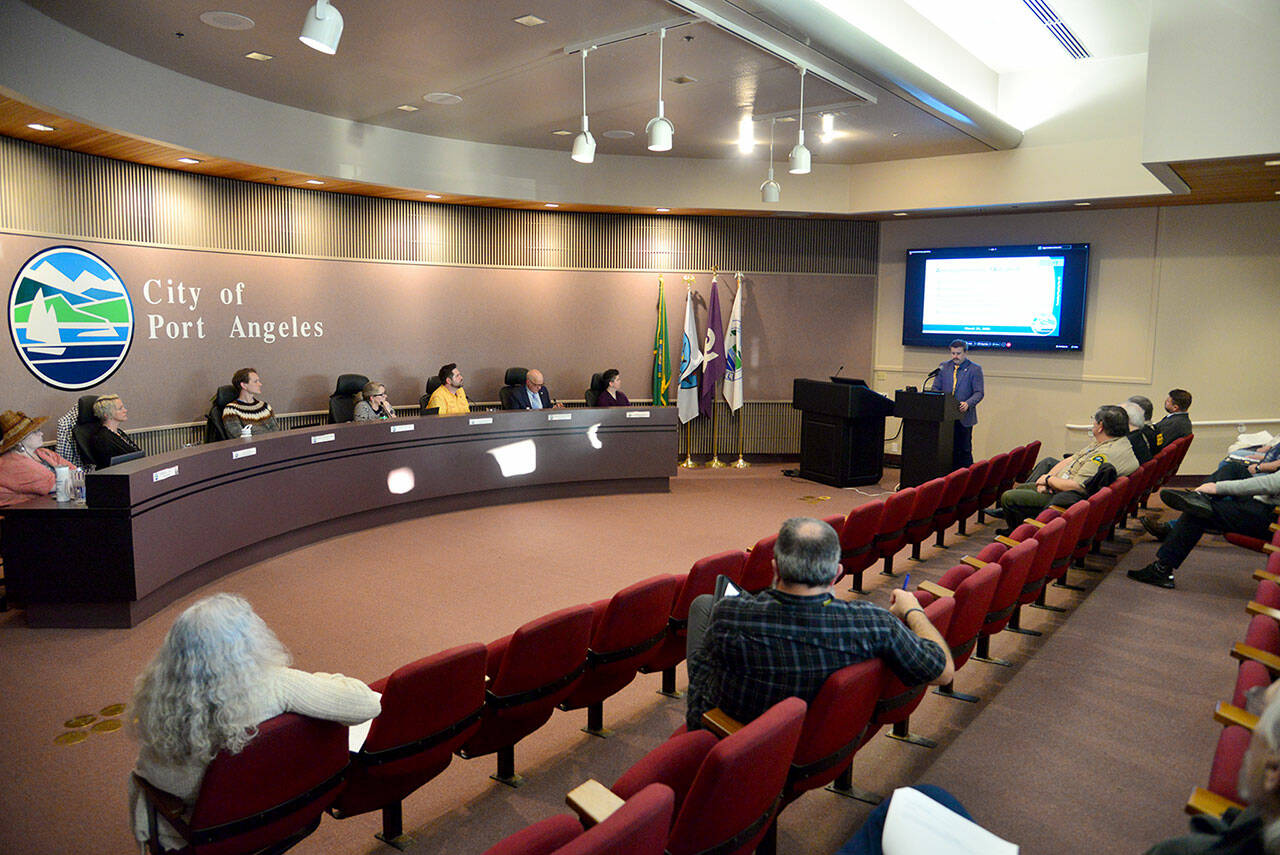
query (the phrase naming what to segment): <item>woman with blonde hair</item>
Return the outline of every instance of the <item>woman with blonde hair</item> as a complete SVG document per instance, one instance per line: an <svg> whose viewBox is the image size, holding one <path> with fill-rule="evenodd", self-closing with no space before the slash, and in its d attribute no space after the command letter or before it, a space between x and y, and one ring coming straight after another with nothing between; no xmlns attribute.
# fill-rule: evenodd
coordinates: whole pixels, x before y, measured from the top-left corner
<svg viewBox="0 0 1280 855"><path fill-rule="evenodd" d="M385 385L376 381L369 381L362 389L362 400L356 403L353 414L353 420L357 422L389 419L395 417L395 411L389 403Z"/></svg>
<svg viewBox="0 0 1280 855"><path fill-rule="evenodd" d="M156 655L137 678L133 702L133 729L140 746L135 772L155 786L178 797L190 807L196 799L206 767L221 750L237 753L256 736L258 724L287 711L350 725L366 721L380 713L380 696L360 681L340 674L308 673L290 668L290 653L244 598L222 592L195 603L178 617ZM147 838L146 808L130 778L130 799L135 837L144 844ZM164 848L181 849L185 843L160 819L160 843Z"/></svg>

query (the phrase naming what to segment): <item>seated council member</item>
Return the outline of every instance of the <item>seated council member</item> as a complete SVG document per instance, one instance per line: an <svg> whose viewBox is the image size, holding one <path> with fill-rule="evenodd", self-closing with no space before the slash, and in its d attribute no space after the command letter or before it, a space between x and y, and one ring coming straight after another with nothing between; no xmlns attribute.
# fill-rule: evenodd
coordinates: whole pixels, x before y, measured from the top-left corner
<svg viewBox="0 0 1280 855"><path fill-rule="evenodd" d="M231 381L232 387L238 390L238 397L223 408L222 417L224 426L231 437L241 436L244 428L248 427L253 435L279 430L271 406L259 398L263 385L258 372L253 368L242 368L235 372Z"/></svg>
<svg viewBox="0 0 1280 855"><path fill-rule="evenodd" d="M442 366L437 375L442 384L431 394L427 404L428 408L437 407L439 416L470 413L469 402L465 393L463 376L455 363L449 363Z"/></svg>
<svg viewBox="0 0 1280 855"><path fill-rule="evenodd" d="M46 421L46 417L31 418L19 411L5 411L0 416L0 426L3 430L3 438L0 442L0 508L17 504L39 496L46 496L54 492L56 484L56 466L66 466L76 469L75 465L52 450L41 448L43 436L40 426Z"/></svg>
<svg viewBox="0 0 1280 855"><path fill-rule="evenodd" d="M390 419L395 418L395 413L388 401L385 384L370 380L362 389L362 399L355 405L353 413L353 421L358 422Z"/></svg>
<svg viewBox="0 0 1280 855"><path fill-rule="evenodd" d="M98 467L108 467L113 457L142 451L124 431L121 425L128 417L128 411L120 397L113 393L98 397L93 406L93 413L100 421L89 434L87 442L88 449Z"/></svg>
<svg viewBox="0 0 1280 855"><path fill-rule="evenodd" d="M543 373L537 369L530 369L527 373L525 383L515 388L511 397L514 409L536 409L559 408L564 407L559 401L554 402L544 383Z"/></svg>
<svg viewBox="0 0 1280 855"><path fill-rule="evenodd" d="M134 734L140 746L135 772L145 780L191 805L196 800L208 762L221 750L237 754L256 734L256 725L287 711L353 726L380 714L380 696L359 680L338 674L310 673L290 668L290 653L244 598L222 592L198 601L178 617L154 658L136 680L132 709ZM130 778L130 801L135 839L144 843L149 835L145 803ZM164 848L179 849L185 844L162 819L158 820L160 842Z"/></svg>
<svg viewBox="0 0 1280 855"><path fill-rule="evenodd" d="M620 372L616 369L612 368L607 370L601 375L602 389L597 398L596 407L607 407L630 406L630 401L620 388Z"/></svg>

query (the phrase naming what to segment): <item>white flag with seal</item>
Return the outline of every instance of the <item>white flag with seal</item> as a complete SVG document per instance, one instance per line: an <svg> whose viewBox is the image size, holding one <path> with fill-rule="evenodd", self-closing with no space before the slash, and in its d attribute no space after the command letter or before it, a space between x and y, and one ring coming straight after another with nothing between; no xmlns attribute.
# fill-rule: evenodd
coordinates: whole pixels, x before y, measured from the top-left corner
<svg viewBox="0 0 1280 855"><path fill-rule="evenodd" d="M699 345L692 301L692 289L687 292L684 327L682 337L680 379L678 393L678 413L681 423L686 423L699 415L699 377L696 371L702 361L702 351Z"/></svg>
<svg viewBox="0 0 1280 855"><path fill-rule="evenodd" d="M725 372L723 386L723 396L732 411L737 411L743 405L743 377L744 369L741 346L742 282L739 275L738 286L725 335Z"/></svg>

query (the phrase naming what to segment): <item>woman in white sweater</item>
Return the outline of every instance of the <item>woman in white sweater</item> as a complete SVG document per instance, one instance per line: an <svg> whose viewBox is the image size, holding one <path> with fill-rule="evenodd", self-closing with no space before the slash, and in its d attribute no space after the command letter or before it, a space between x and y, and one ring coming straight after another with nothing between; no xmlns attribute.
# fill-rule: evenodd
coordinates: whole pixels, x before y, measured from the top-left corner
<svg viewBox="0 0 1280 855"><path fill-rule="evenodd" d="M289 668L290 656L285 647L243 598L222 592L195 603L176 620L156 656L137 679L133 703L134 730L140 746L136 772L157 787L194 804L207 764L223 749L235 754L256 736L258 724L286 711L354 726L380 713L380 696L358 680L338 674L309 673ZM130 778L130 803L135 836L141 843L147 839L146 809ZM165 849L183 848L184 842L161 819L160 840Z"/></svg>

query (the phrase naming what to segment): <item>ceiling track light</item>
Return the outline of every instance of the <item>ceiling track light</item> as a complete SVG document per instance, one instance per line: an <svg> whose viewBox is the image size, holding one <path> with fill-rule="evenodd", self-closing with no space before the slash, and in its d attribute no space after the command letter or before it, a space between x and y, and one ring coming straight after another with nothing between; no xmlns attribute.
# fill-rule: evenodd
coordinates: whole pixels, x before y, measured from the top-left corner
<svg viewBox="0 0 1280 855"><path fill-rule="evenodd" d="M774 156L774 130L776 123L776 118L771 118L770 123L770 137L769 164L767 178L760 188L762 202L769 203L775 203L779 201L780 195L780 184L774 180L773 160Z"/></svg>
<svg viewBox="0 0 1280 855"><path fill-rule="evenodd" d="M662 96L663 74L663 57L666 28L662 27L660 31L658 106L657 115L647 123L646 128L648 139L648 149L657 152L669 151L672 147L672 139L674 132L673 123L664 116L664 104Z"/></svg>
<svg viewBox="0 0 1280 855"><path fill-rule="evenodd" d="M800 66L800 107L798 115L799 130L797 143L790 152L789 161L789 172L793 174L808 174L811 170L811 154L804 144L805 139L804 135L803 120L804 109L803 107L804 79L806 72L806 67Z"/></svg>
<svg viewBox="0 0 1280 855"><path fill-rule="evenodd" d="M571 158L576 162L587 164L593 163L596 147L596 143L589 130L586 102L586 56L595 46L584 48L581 52L582 74L582 111L581 132L576 136L573 144Z"/></svg>
<svg viewBox="0 0 1280 855"><path fill-rule="evenodd" d="M343 18L338 9L329 4L328 0L315 0L314 4L307 12L299 39L303 43L319 52L331 55L336 53L343 30Z"/></svg>

